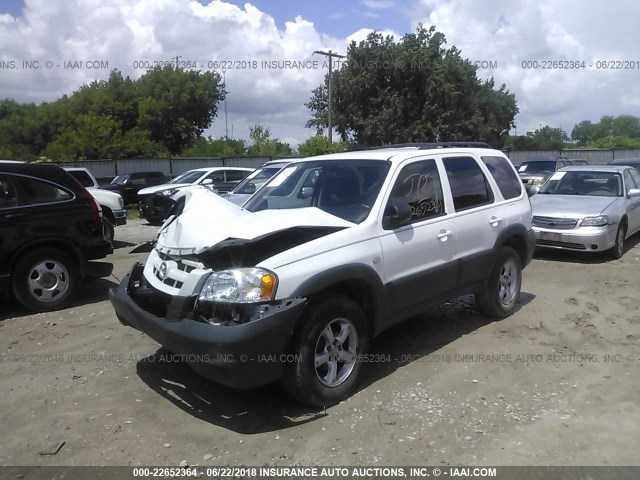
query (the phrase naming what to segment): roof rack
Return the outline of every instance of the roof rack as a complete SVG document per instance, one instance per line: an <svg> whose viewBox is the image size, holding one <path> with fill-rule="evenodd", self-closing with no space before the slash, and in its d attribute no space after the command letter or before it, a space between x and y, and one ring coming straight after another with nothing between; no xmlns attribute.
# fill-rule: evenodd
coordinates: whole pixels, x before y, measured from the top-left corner
<svg viewBox="0 0 640 480"><path fill-rule="evenodd" d="M360 147L352 150L370 150L394 148L405 148L412 147L420 150L450 148L491 148L487 143L476 141L451 141L449 142L440 142L418 143L407 143L383 145L374 147Z"/></svg>

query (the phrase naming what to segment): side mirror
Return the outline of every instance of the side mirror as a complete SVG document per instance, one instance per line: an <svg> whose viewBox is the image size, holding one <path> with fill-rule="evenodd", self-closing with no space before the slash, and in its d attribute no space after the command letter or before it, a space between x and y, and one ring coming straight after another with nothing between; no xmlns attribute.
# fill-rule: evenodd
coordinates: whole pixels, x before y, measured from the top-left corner
<svg viewBox="0 0 640 480"><path fill-rule="evenodd" d="M251 194L255 193L256 189L256 185L254 183L250 182L244 187L242 193L247 194Z"/></svg>
<svg viewBox="0 0 640 480"><path fill-rule="evenodd" d="M212 185L213 183L213 179L209 178L204 180L201 182L201 185Z"/></svg>
<svg viewBox="0 0 640 480"><path fill-rule="evenodd" d="M628 197L631 198L640 197L640 189L637 189L633 188L628 190Z"/></svg>
<svg viewBox="0 0 640 480"><path fill-rule="evenodd" d="M407 203L393 204L389 203L385 209L383 219L383 229L393 229L404 225L409 222L414 213L411 208Z"/></svg>
<svg viewBox="0 0 640 480"><path fill-rule="evenodd" d="M530 188L530 195L534 195L538 193L540 191L541 187L540 185L535 185Z"/></svg>
<svg viewBox="0 0 640 480"><path fill-rule="evenodd" d="M311 198L313 195L314 191L313 187L303 187L300 191L298 195L298 198L307 199L307 198Z"/></svg>

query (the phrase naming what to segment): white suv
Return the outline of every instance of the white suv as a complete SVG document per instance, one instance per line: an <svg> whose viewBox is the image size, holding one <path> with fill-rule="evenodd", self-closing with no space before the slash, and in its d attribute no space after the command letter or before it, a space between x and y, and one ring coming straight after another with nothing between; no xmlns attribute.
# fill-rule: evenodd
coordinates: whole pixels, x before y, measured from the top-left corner
<svg viewBox="0 0 640 480"><path fill-rule="evenodd" d="M113 242L116 226L125 225L127 220L127 212L122 197L119 193L101 189L95 177L88 168L78 167L64 167L65 170L87 189L101 207L103 215L103 234L109 241Z"/></svg>
<svg viewBox="0 0 640 480"><path fill-rule="evenodd" d="M111 299L121 323L143 331L174 353L183 354L186 362L203 375L231 387L248 388L279 379L298 400L315 405L330 405L353 393L370 338L432 305L473 292L481 312L501 318L515 311L520 292L523 267L530 262L535 245L530 202L513 166L503 153L474 142L411 145L358 151L292 160L240 208L206 191L193 195L179 216L167 220L145 265L137 264L117 289L111 290Z"/></svg>

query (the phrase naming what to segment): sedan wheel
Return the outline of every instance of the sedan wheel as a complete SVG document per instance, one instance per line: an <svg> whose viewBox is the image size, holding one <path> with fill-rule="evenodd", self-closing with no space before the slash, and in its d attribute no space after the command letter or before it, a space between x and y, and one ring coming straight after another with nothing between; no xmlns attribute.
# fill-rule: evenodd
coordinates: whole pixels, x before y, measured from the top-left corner
<svg viewBox="0 0 640 480"><path fill-rule="evenodd" d="M614 259L618 259L622 257L624 253L624 248L626 232L626 224L621 223L616 233L616 241L614 246L611 252Z"/></svg>

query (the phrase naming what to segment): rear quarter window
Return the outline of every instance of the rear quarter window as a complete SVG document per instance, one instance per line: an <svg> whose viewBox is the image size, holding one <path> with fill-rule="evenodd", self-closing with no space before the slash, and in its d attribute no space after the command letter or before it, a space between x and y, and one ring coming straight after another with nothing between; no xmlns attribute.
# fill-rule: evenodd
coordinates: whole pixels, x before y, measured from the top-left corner
<svg viewBox="0 0 640 480"><path fill-rule="evenodd" d="M450 157L442 159L443 161L451 189L454 202L455 211L461 211L492 203L494 199L492 191L480 167L474 158L468 157Z"/></svg>
<svg viewBox="0 0 640 480"><path fill-rule="evenodd" d="M496 182L504 199L509 199L519 197L522 193L522 183L506 158L498 156L482 156L482 160Z"/></svg>
<svg viewBox="0 0 640 480"><path fill-rule="evenodd" d="M29 205L53 203L65 201L73 199L74 195L69 191L61 187L51 183L37 179L25 177L16 177L16 181L19 189L18 199L21 206Z"/></svg>

